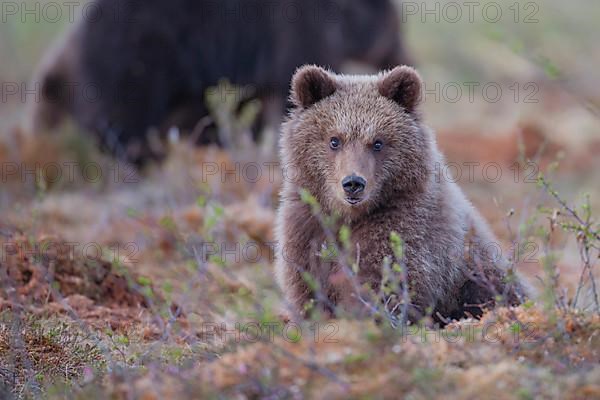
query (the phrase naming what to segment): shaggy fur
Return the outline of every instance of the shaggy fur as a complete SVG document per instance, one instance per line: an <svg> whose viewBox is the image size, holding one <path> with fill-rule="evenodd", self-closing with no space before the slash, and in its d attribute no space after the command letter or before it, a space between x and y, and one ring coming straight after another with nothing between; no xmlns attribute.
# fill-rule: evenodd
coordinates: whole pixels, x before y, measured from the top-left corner
<svg viewBox="0 0 600 400"><path fill-rule="evenodd" d="M444 163L431 131L422 123L418 110L421 80L414 69L404 66L376 76L352 76L336 75L314 66L299 68L293 79L291 97L295 107L282 127L281 156L287 177L282 190L276 230L279 246L275 268L278 281L290 303L302 314L307 302L313 300L328 313L335 313L337 308L355 312L363 307L346 279L340 279L340 266L337 261L326 260L316 256L327 238L322 225L298 193L302 187L314 196L325 214L336 214L351 230L351 241L359 253L358 285L367 285L377 291L381 282L384 256L393 256L389 240L391 231L396 231L403 240L411 300L408 318L418 320L432 310L434 318L458 318L466 314L479 315L484 307L493 306L497 295L503 295L510 304L518 303L525 292L516 277L506 284L505 261L491 250L498 249L497 241L484 221L455 183L444 180L434 174L436 163ZM340 182L352 173L365 179L366 185L357 204L350 204ZM320 289L318 293L307 282L306 273L313 277ZM339 138L339 148L331 149L331 137ZM374 143L379 140L382 144L380 151L374 150Z"/></svg>
<svg viewBox="0 0 600 400"><path fill-rule="evenodd" d="M67 35L64 45L52 50L36 77L46 98L61 99L53 102L43 101L31 109L28 126L37 129L53 128L65 114L71 114L82 127L97 134L103 144L116 154L119 146L134 160L153 152L147 146L145 135L151 126L163 131L174 125L190 130L207 112L204 102L205 91L224 77L237 86L253 88L266 105L261 123L277 126L283 114L289 79L298 66L308 63L317 63L339 70L346 61L356 61L372 65L378 69L391 67L407 60L400 38L400 23L391 0L306 0L301 2L289 0L218 0L149 0L141 1L119 0L95 0L101 17L80 21ZM101 96L89 102L81 92L86 87L101 89ZM72 96L67 97L64 92L75 81L80 87Z"/></svg>

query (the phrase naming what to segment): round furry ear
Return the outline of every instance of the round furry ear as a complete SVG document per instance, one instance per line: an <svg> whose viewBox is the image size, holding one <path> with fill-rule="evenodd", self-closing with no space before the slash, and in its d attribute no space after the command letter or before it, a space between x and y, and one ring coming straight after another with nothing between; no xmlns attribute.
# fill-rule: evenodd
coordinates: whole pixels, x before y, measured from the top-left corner
<svg viewBox="0 0 600 400"><path fill-rule="evenodd" d="M398 66L383 76L378 83L378 90L381 95L394 101L400 105L408 112L413 112L419 104L421 100L421 93L422 81L418 73L414 68L407 66Z"/></svg>
<svg viewBox="0 0 600 400"><path fill-rule="evenodd" d="M306 108L327 97L334 93L336 89L336 85L334 80L328 72L322 68L312 65L307 65L299 68L294 75L292 79L291 100L297 106Z"/></svg>

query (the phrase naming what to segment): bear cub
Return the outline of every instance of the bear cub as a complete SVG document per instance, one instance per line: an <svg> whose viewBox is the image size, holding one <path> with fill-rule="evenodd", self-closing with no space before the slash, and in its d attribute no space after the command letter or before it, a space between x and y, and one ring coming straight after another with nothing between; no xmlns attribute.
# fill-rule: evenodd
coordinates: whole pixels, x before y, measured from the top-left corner
<svg viewBox="0 0 600 400"><path fill-rule="evenodd" d="M354 76L338 75L316 66L304 66L297 70L292 80L291 100L294 105L282 127L280 150L285 176L276 228L278 244L276 266L277 280L296 316L306 317L310 309L317 308L329 316L350 313L363 315L377 307L397 314L404 309L408 320L415 322L428 315L438 322L469 316L480 316L484 309L493 307L499 299L511 305L520 303L526 295L524 285L501 256L498 242L480 215L456 184L436 175L436 166L444 162L432 132L424 125L419 110L422 80L412 67L401 66L374 76ZM398 303L393 308L389 303L389 291L374 304L364 300L362 288L369 288L369 293L383 293L384 263L395 258L390 240L391 232L396 232L402 240L402 269L392 273L402 293L396 293ZM332 239L338 242L337 231L325 226L322 215L333 215L339 229L343 225L349 228L350 259L355 259L357 267L349 268L339 258L333 259L321 255ZM305 190L318 202L319 212L302 195Z"/></svg>

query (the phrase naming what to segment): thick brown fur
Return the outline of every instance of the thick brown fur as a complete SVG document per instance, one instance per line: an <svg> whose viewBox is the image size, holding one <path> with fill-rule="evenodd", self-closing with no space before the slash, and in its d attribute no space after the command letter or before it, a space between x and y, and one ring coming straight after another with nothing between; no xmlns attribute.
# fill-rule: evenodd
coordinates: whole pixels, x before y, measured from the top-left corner
<svg viewBox="0 0 600 400"><path fill-rule="evenodd" d="M281 156L287 179L282 190L276 230L279 247L277 254L276 271L278 282L295 311L302 315L308 302L314 301L328 313L340 311L363 313L364 306L346 279L339 279L341 263L315 256L328 240L322 224L306 202L302 201L299 192L303 188L313 195L320 205L323 214L339 215L339 222L350 227L352 250L359 261L356 279L359 288L365 284L377 292L381 283L384 258L393 256L389 238L393 230L403 239L411 301L408 315L413 322L431 312L435 319L457 318L470 314L476 316L503 297L509 304L517 304L526 294L516 274L507 279L506 263L499 253L499 244L482 218L456 184L435 175L435 164L445 162L437 147L433 133L424 125L418 110L422 81L414 69L404 66L373 76L351 76L337 75L315 66L304 66L297 71L292 81L292 102L296 105L281 129ZM341 180L353 174L363 177L367 184L357 204L349 204ZM330 143L332 137L339 138L339 147L333 150ZM373 146L377 140L383 144L378 152Z"/></svg>

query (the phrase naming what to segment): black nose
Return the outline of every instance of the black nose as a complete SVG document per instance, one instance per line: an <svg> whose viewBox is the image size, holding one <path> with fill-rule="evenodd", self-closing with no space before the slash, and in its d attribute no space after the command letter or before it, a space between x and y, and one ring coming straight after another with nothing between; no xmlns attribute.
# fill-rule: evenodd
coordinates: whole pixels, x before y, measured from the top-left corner
<svg viewBox="0 0 600 400"><path fill-rule="evenodd" d="M344 178L342 181L342 185L345 192L350 195L356 195L362 192L366 185L366 180L359 176L353 174Z"/></svg>

